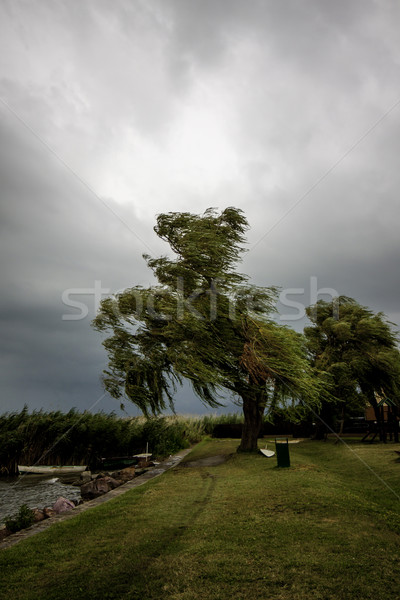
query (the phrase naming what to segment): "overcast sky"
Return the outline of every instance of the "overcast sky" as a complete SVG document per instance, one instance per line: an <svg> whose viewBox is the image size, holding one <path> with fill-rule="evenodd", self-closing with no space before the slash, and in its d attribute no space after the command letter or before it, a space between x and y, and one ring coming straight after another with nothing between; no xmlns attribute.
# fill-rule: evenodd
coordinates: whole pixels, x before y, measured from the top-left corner
<svg viewBox="0 0 400 600"><path fill-rule="evenodd" d="M99 293L115 292L133 284L149 285L153 280L142 258L143 252L156 256L169 250L153 233L156 213L172 211L202 212L208 207L241 207L250 221L249 249L242 268L256 284L282 287L281 321L302 331L301 306L307 306L324 287L352 297L400 325L399 229L400 151L400 4L394 0L129 0L0 0L0 112L1 412L29 408L119 411L117 401L103 396L100 377L107 360L100 336L90 327ZM198 413L206 410L185 391L176 405L179 412ZM86 305L89 314L77 320Z"/></svg>

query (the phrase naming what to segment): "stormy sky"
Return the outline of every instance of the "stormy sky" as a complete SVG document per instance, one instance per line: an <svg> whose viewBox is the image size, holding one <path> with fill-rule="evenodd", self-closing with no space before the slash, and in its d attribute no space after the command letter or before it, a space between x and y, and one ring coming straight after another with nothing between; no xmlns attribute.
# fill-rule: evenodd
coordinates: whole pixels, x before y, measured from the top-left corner
<svg viewBox="0 0 400 600"><path fill-rule="evenodd" d="M250 223L248 251L241 268L255 284L281 286L280 321L302 331L302 306L335 293L348 295L400 324L399 290L400 90L400 5L393 0L302 0L31 0L0 0L0 101L1 413L22 408L112 410L120 414L117 401L103 395L100 376L107 361L100 335L90 328L99 297L134 284L150 285L153 281L141 253L157 256L169 250L152 232L157 213L172 211L203 212L206 208L234 206L243 209ZM177 401L178 412L199 413L207 410L184 389Z"/></svg>

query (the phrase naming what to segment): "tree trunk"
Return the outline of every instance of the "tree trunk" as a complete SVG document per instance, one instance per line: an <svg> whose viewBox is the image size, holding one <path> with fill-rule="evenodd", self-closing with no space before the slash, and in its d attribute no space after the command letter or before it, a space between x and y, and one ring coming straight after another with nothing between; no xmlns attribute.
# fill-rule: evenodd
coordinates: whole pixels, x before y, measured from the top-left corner
<svg viewBox="0 0 400 600"><path fill-rule="evenodd" d="M368 399L372 407L373 407L377 423L377 426L379 434L379 438L381 442L386 442L386 438L384 428L384 421L383 408L381 411L381 407L378 407L377 402L374 395L370 394Z"/></svg>
<svg viewBox="0 0 400 600"><path fill-rule="evenodd" d="M257 396L242 396L243 403L244 423L242 431L241 443L238 448L237 452L254 452L258 450L258 445L257 441L261 430L263 413L264 413L265 403L261 398L257 398Z"/></svg>
<svg viewBox="0 0 400 600"><path fill-rule="evenodd" d="M339 443L340 439L340 436L342 436L344 428L345 418L345 408L343 404L341 411L340 429L339 430L338 435L335 441L335 444Z"/></svg>

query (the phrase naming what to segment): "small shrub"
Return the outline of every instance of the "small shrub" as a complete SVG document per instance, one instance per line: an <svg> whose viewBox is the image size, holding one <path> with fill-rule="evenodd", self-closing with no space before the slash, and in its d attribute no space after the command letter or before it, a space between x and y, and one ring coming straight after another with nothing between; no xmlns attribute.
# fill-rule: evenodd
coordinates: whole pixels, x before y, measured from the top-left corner
<svg viewBox="0 0 400 600"><path fill-rule="evenodd" d="M4 521L7 529L12 533L16 532L29 527L34 523L34 514L32 510L25 504L20 507L19 511L15 517L7 516Z"/></svg>

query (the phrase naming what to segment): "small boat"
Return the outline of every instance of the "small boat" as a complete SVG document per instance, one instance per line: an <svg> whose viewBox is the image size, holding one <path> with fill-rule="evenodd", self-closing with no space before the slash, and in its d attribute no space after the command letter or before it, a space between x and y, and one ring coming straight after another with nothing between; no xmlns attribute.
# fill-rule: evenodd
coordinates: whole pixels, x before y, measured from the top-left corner
<svg viewBox="0 0 400 600"><path fill-rule="evenodd" d="M147 461L151 458L152 454L150 453L143 453L130 456L118 457L102 458L102 467L107 470L120 470L131 466L135 466L139 461Z"/></svg>
<svg viewBox="0 0 400 600"><path fill-rule="evenodd" d="M80 465L52 466L40 465L30 466L18 465L18 470L20 474L26 474L49 475L54 475L58 476L66 474L75 474L83 472L87 467L84 465Z"/></svg>

